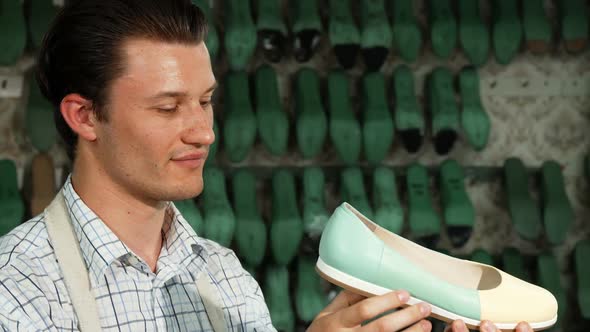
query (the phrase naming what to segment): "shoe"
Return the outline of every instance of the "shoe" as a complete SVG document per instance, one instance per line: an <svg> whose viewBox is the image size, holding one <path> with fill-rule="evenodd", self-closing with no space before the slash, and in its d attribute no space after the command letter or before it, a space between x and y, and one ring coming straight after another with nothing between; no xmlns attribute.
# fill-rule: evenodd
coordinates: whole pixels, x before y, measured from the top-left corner
<svg viewBox="0 0 590 332"><path fill-rule="evenodd" d="M341 67L345 69L351 69L355 64L357 55L360 48L360 33L351 12L350 0L329 0L329 11L330 15L329 22L329 33L330 43Z"/></svg>
<svg viewBox="0 0 590 332"><path fill-rule="evenodd" d="M361 29L361 48L364 61L368 71L378 71L381 67L387 58L392 41L392 33L385 10L384 0L375 0L373 1L362 1L359 3L360 7Z"/></svg>
<svg viewBox="0 0 590 332"><path fill-rule="evenodd" d="M528 282L532 282L531 274L529 272L526 268L526 266L524 258L519 251L515 248L508 248L503 251L502 257L503 261L503 270L517 278L524 280Z"/></svg>
<svg viewBox="0 0 590 332"><path fill-rule="evenodd" d="M459 0L458 4L459 14L459 38L462 49L471 64L478 67L484 65L488 59L490 46L490 40L488 28L484 22L481 14L479 2L470 0Z"/></svg>
<svg viewBox="0 0 590 332"><path fill-rule="evenodd" d="M285 52L285 44L287 37L287 30L281 16L281 2L278 0L260 0L256 1L258 17L256 24L258 33L258 41L266 59L273 63L278 63L282 58Z"/></svg>
<svg viewBox="0 0 590 332"><path fill-rule="evenodd" d="M274 266L267 269L266 273L264 287L264 296L270 313L272 324L278 331L293 332L295 327L295 319L292 307L291 306L291 300L289 290L289 273L286 266Z"/></svg>
<svg viewBox="0 0 590 332"><path fill-rule="evenodd" d="M380 72L366 74L363 78L363 103L364 107L363 114L363 124L362 128L363 134L362 138L364 154L367 161L371 164L378 164L386 158L392 146L395 135L394 124L388 104L384 77Z"/></svg>
<svg viewBox="0 0 590 332"><path fill-rule="evenodd" d="M414 153L418 152L422 145L424 140L425 130L425 126L424 117L420 109L415 92L414 76L409 67L402 65L394 70L393 75L395 122L396 128L400 136L402 145L410 153Z"/></svg>
<svg viewBox="0 0 590 332"><path fill-rule="evenodd" d="M319 274L325 279L349 290L366 296L381 295L397 289L407 290L412 296L406 305L426 302L432 306L432 317L448 322L458 319L463 320L469 328L477 329L483 320L493 321L499 329L513 330L520 321L527 321L533 329L539 330L548 328L555 324L557 317L557 301L549 291L516 278L492 266L466 260L454 258L420 246L379 226L363 215L347 203L343 203L336 210L331 217L321 239L319 249L320 256L316 265Z"/></svg>
<svg viewBox="0 0 590 332"><path fill-rule="evenodd" d="M483 249L478 249L473 252L471 256L471 260L480 263L484 265L488 265L495 266L493 257L491 256L489 252L488 252Z"/></svg>
<svg viewBox="0 0 590 332"><path fill-rule="evenodd" d="M0 52L0 66L14 66L22 55L25 48L27 36L22 1L18 0L0 0L0 45L2 45L2 52Z"/></svg>
<svg viewBox="0 0 590 332"><path fill-rule="evenodd" d="M299 148L304 159L309 159L314 157L320 153L323 147L327 134L327 118L322 103L322 99L320 95L320 86L319 77L317 73L310 68L300 69L296 77L295 105L297 121L296 135Z"/></svg>
<svg viewBox="0 0 590 332"><path fill-rule="evenodd" d="M361 150L361 128L353 112L351 101L349 97L350 86L350 82L346 75L340 71L334 71L328 75L328 102L330 114L329 127L330 137L340 159L346 164L353 164L358 161Z"/></svg>
<svg viewBox="0 0 590 332"><path fill-rule="evenodd" d="M231 70L245 70L248 63L256 48L257 40L256 26L254 24L251 16L250 1L236 0L225 0L224 12L225 18L225 48L228 61Z"/></svg>
<svg viewBox="0 0 590 332"><path fill-rule="evenodd" d="M25 207L19 190L16 165L12 160L4 159L0 159L0 236L3 236L22 223L24 217Z"/></svg>
<svg viewBox="0 0 590 332"><path fill-rule="evenodd" d="M391 232L398 234L402 232L404 217L404 212L399 200L398 196L395 173L392 169L380 166L375 169L373 176L373 201L375 209L375 221L381 226Z"/></svg>
<svg viewBox="0 0 590 332"><path fill-rule="evenodd" d="M563 244L566 239L569 230L574 221L574 213L566 192L564 180L560 165L554 161L545 161L541 168L541 189L543 204L543 221L547 237L552 245L558 245Z"/></svg>
<svg viewBox="0 0 590 332"><path fill-rule="evenodd" d="M297 314L302 321L309 323L327 306L327 299L323 292L321 285L321 280L315 271L314 266L315 259L311 259L307 257L298 257L297 284L295 299Z"/></svg>
<svg viewBox="0 0 590 332"><path fill-rule="evenodd" d="M252 173L244 169L236 171L233 177L233 199L236 222L236 229L235 240L238 254L244 259L246 264L254 268L258 267L261 263L265 255L267 234L266 226L262 218L258 207L256 191L256 179Z"/></svg>
<svg viewBox="0 0 590 332"><path fill-rule="evenodd" d="M202 195L203 203L204 225L204 233L205 237L214 241L225 247L229 247L233 239L236 221L234 213L228 199L225 182L226 180L224 174L220 169L213 167L206 167L203 173L204 187Z"/></svg>
<svg viewBox="0 0 590 332"><path fill-rule="evenodd" d="M453 81L452 74L448 68L444 67L437 67L431 74L427 81L428 97L428 102L432 116L432 131L436 153L440 155L447 155L452 149L458 136L459 124L459 111L455 99L455 94L453 88Z"/></svg>
<svg viewBox="0 0 590 332"><path fill-rule="evenodd" d="M432 0L429 2L430 6L430 13L431 39L433 51L439 57L443 59L448 59L456 49L457 41L457 22L451 6L450 0Z"/></svg>
<svg viewBox="0 0 590 332"><path fill-rule="evenodd" d="M495 56L498 63L505 65L509 64L518 53L521 46L523 36L523 32L518 9L518 2L513 0L494 0L493 7L493 24L492 37Z"/></svg>
<svg viewBox="0 0 590 332"><path fill-rule="evenodd" d="M586 1L582 0L564 0L556 2L556 4L560 10L561 28L561 35L567 51L574 54L578 54L584 51L588 45L589 33L589 21Z"/></svg>
<svg viewBox="0 0 590 332"><path fill-rule="evenodd" d="M590 257L590 240L584 240L577 243L574 250L575 271L577 283L577 301L580 309L581 315L584 319L590 319L590 267L587 262L588 257Z"/></svg>
<svg viewBox="0 0 590 332"><path fill-rule="evenodd" d="M392 0L391 3L392 29L393 47L399 54L402 59L407 62L412 62L416 61L422 50L423 40L422 32L417 18L415 13L413 0Z"/></svg>
<svg viewBox="0 0 590 332"><path fill-rule="evenodd" d="M568 303L566 290L561 283L560 278L560 270L556 258L550 253L543 253L538 256L537 265L537 278L538 280L537 284L551 292L556 298L558 305L558 318L556 323L554 329L560 328L568 310Z"/></svg>
<svg viewBox="0 0 590 332"><path fill-rule="evenodd" d="M434 248L440 240L441 223L439 218L433 207L430 191L430 180L428 176L428 172L426 168L418 163L414 163L408 167L406 179L407 183L407 188L410 230L412 234L418 242L430 248Z"/></svg>
<svg viewBox="0 0 590 332"><path fill-rule="evenodd" d="M462 167L454 160L450 159L442 163L440 167L440 183L441 199L445 223L447 227L447 232L454 247L462 247L469 239L473 231L475 220L475 209L465 189L464 181L465 177Z"/></svg>
<svg viewBox="0 0 590 332"><path fill-rule="evenodd" d="M30 6L30 17L28 21L33 46L38 49L42 44L43 39L48 30L49 26L59 10L52 0L40 0L38 1L31 2Z"/></svg>
<svg viewBox="0 0 590 332"><path fill-rule="evenodd" d="M206 162L206 164L215 164L216 162L216 157L220 139L221 139L221 136L219 132L219 127L218 123L216 119L214 119L214 123L213 127L214 131L215 139L214 143L209 147L209 150Z"/></svg>
<svg viewBox="0 0 590 332"><path fill-rule="evenodd" d="M226 91L225 97L226 101L224 125L224 148L228 159L232 162L241 162L247 157L255 141L257 128L256 122L256 118L252 109L252 104L250 98L248 79L246 72L241 71L231 73L227 76Z"/></svg>
<svg viewBox="0 0 590 332"><path fill-rule="evenodd" d="M508 203L508 207L511 218L515 228L519 235L523 238L530 241L538 239L542 230L539 209L537 205L531 196L529 190L529 179L528 174L521 160L516 158L508 158L504 164L504 184Z"/></svg>
<svg viewBox="0 0 590 332"><path fill-rule="evenodd" d="M319 238L329 217L325 203L325 178L322 169L318 167L305 167L303 173L303 221L305 233L309 235L312 238Z"/></svg>
<svg viewBox="0 0 590 332"><path fill-rule="evenodd" d="M523 23L524 35L528 50L534 54L544 54L548 52L550 47L552 35L552 29L545 10L545 0L522 0L523 12Z"/></svg>
<svg viewBox="0 0 590 332"><path fill-rule="evenodd" d="M297 62L302 63L309 61L316 52L320 44L322 27L317 0L301 0L289 2L293 15L292 34L294 35L293 48L294 57Z"/></svg>
<svg viewBox="0 0 590 332"><path fill-rule="evenodd" d="M195 202L194 199L184 199L186 200L175 201L174 204L175 206L184 218L186 220L196 233L197 235L202 236L204 231L204 225L203 218L200 211Z"/></svg>
<svg viewBox="0 0 590 332"><path fill-rule="evenodd" d="M359 167L345 169L341 174L341 197L342 201L350 202L356 206L362 213L368 216L373 216L373 212L368 199L364 184L363 175Z"/></svg>
<svg viewBox="0 0 590 332"><path fill-rule="evenodd" d="M487 146L491 128L491 121L489 116L484 110L480 94L480 81L479 76L476 70L472 68L464 68L459 75L459 85L462 103L461 122L462 127L468 142L477 151L481 151Z"/></svg>
<svg viewBox="0 0 590 332"><path fill-rule="evenodd" d="M278 88L277 75L272 67L265 65L257 70L255 76L256 106L256 112L258 128L261 140L264 145L270 153L276 156L283 156L287 151L289 128L289 122L286 114L283 108Z"/></svg>
<svg viewBox="0 0 590 332"><path fill-rule="evenodd" d="M32 161L31 172L31 189L30 211L32 216L36 216L42 213L47 206L53 201L56 193L55 172L53 160L47 153L40 153L35 156Z"/></svg>
<svg viewBox="0 0 590 332"><path fill-rule="evenodd" d="M275 262L281 265L288 265L298 253L303 233L303 226L298 207L296 193L294 177L291 173L285 170L279 170L273 175L272 182L272 222L270 230L270 241L271 249Z"/></svg>
<svg viewBox="0 0 590 332"><path fill-rule="evenodd" d="M210 1L206 0L192 0L192 3L199 7L204 14L207 21L208 28L207 29L207 36L205 42L212 62L212 64L217 57L219 47L219 36L217 29L215 25L215 21L214 17L212 13L212 9L210 6Z"/></svg>
<svg viewBox="0 0 590 332"><path fill-rule="evenodd" d="M27 135L35 149L40 152L48 152L50 149L57 141L58 134L53 119L53 107L49 101L42 95L37 84L33 81L31 84L26 116L26 127Z"/></svg>

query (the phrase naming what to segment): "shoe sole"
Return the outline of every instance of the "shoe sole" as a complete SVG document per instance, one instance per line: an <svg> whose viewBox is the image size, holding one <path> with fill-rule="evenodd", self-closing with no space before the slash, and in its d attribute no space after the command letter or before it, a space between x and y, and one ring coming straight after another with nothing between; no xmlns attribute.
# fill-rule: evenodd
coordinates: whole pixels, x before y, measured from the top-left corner
<svg viewBox="0 0 590 332"><path fill-rule="evenodd" d="M338 286L364 296L370 297L378 295L382 295L391 292L392 290L367 282L347 274L328 265L319 256L316 266L316 270L322 278ZM432 308L430 316L448 323L458 319L464 321L469 329L479 329L480 321L458 315L436 306L432 304L414 297L410 296L410 300L401 307L405 307L423 302L428 303ZM557 316L550 320L551 321L530 324L534 331L544 330L554 325L557 320ZM506 323L502 324L495 324L497 328L504 332L512 331L516 328L517 324L511 324Z"/></svg>

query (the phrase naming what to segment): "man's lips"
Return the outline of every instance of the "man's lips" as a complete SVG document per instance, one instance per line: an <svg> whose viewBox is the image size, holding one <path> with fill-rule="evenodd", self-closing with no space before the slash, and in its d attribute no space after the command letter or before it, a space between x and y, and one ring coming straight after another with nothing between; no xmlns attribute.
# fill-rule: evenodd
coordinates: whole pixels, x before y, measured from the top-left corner
<svg viewBox="0 0 590 332"><path fill-rule="evenodd" d="M201 152L186 154L172 159L175 163L176 164L183 167L192 168L196 168L201 167L204 163L208 154L206 151L205 152Z"/></svg>
<svg viewBox="0 0 590 332"><path fill-rule="evenodd" d="M196 153L193 153L180 156L172 159L174 161L187 161L192 160L205 159L208 153L206 152L200 152Z"/></svg>

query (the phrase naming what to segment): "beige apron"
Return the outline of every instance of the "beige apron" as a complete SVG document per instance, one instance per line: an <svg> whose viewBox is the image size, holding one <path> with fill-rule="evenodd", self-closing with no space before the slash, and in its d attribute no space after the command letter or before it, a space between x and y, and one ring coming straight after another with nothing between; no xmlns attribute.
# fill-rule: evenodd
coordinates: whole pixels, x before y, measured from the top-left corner
<svg viewBox="0 0 590 332"><path fill-rule="evenodd" d="M58 263L64 277L64 281L72 302L74 310L78 318L80 332L95 332L102 331L96 303L91 287L89 276L79 246L79 242L76 238L62 193L60 192L53 201L45 210L45 221L50 240L53 246ZM227 328L224 319L221 299L208 277L207 273L203 271L196 280L196 285L213 328L215 332L226 332Z"/></svg>

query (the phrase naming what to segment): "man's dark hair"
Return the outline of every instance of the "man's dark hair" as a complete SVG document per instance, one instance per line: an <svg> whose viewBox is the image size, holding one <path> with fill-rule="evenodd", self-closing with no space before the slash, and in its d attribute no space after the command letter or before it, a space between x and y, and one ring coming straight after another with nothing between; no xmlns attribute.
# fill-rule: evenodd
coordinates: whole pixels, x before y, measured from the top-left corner
<svg viewBox="0 0 590 332"><path fill-rule="evenodd" d="M56 127L65 143L68 156L74 161L77 136L69 127L61 115L60 108L61 101L67 94L77 93L91 101L98 120L108 121L108 115L103 108L108 102L108 92L112 82L123 72L125 63L122 44L131 38L142 38L158 41L195 45L205 40L207 32L207 24L202 11L189 0L72 0L56 16L43 40L38 59L38 68L36 78L42 93L52 103Z"/></svg>

